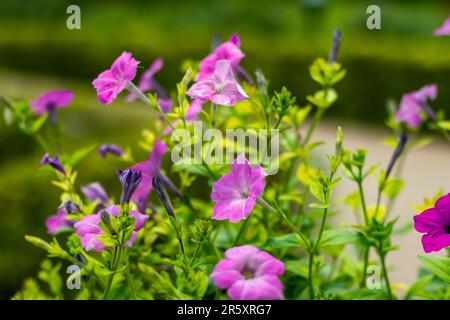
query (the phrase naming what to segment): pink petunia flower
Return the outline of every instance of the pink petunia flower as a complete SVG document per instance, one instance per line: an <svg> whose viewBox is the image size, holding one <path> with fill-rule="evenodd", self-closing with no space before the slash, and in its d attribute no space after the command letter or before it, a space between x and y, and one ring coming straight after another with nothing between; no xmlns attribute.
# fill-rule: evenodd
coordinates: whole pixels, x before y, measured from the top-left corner
<svg viewBox="0 0 450 320"><path fill-rule="evenodd" d="M212 218L216 220L223 220L227 219L231 222L234 223L247 218L254 207L257 199L263 192L265 187L265 178L266 174L259 164L252 168L244 155L240 155L231 165L231 172L223 176L217 181L212 184L213 190L211 194L211 199L215 202Z"/></svg>
<svg viewBox="0 0 450 320"><path fill-rule="evenodd" d="M103 211L112 216L116 217L120 216L120 210L115 204L102 210L96 214L88 215L84 217L78 222L74 226L76 230L76 233L81 239L82 246L88 251L92 250L97 251L102 251L108 247L97 238L102 235L102 231L99 225L101 218L101 214ZM138 230L142 229L149 217L133 209L129 214L135 218L135 225L131 237L124 246L131 247L136 239Z"/></svg>
<svg viewBox="0 0 450 320"><path fill-rule="evenodd" d="M68 228L72 228L74 224L74 221L66 219L67 213L64 209L60 208L59 207L57 214L51 216L46 219L46 223L47 231L50 234L54 234L60 231Z"/></svg>
<svg viewBox="0 0 450 320"><path fill-rule="evenodd" d="M237 300L278 300L283 299L283 287L281 282L278 277L284 274L284 263L268 253L250 245L246 245L232 248L225 251L225 258L220 261L215 267L211 275L212 280L216 286L222 289L227 289L227 293L230 299Z"/></svg>
<svg viewBox="0 0 450 320"><path fill-rule="evenodd" d="M230 62L227 60L219 60L216 64L214 74L210 79L198 81L191 86L187 93L191 98L203 101L209 100L213 103L218 105L233 106L239 101L247 100L248 96L234 78L232 71Z"/></svg>
<svg viewBox="0 0 450 320"><path fill-rule="evenodd" d="M425 233L422 237L422 243L424 251L428 253L435 251L439 251L442 249L450 246L450 192L436 201L434 208L427 209L418 215L414 216L414 225L416 232Z"/></svg>
<svg viewBox="0 0 450 320"><path fill-rule="evenodd" d="M138 88L144 93L149 92L156 92L159 96L164 97L168 94L165 91L154 78L154 75L162 69L164 63L162 58L158 58L153 61L149 68L142 75L140 79L138 84ZM129 102L134 101L137 97L135 94L130 92L126 99ZM163 100L160 104L165 102ZM164 109L163 105L160 106Z"/></svg>
<svg viewBox="0 0 450 320"><path fill-rule="evenodd" d="M50 113L56 110L56 109L65 108L73 101L74 95L72 91L68 90L54 90L52 91L48 91L41 95L30 103L30 106L33 110L36 115L41 115L47 112Z"/></svg>
<svg viewBox="0 0 450 320"><path fill-rule="evenodd" d="M92 83L97 92L98 98L101 103L107 105L114 101L121 91L126 88L127 84L135 78L139 61L135 60L130 52L123 52L114 62L111 67L111 68L101 73Z"/></svg>
<svg viewBox="0 0 450 320"><path fill-rule="evenodd" d="M427 113L430 118L434 119L434 114L430 107L426 104L428 100L435 100L437 96L437 87L434 83L430 85L427 85L416 91L408 93L403 96L401 101L399 110L396 115L396 121L405 123L409 126L413 128L418 127L421 123L421 110Z"/></svg>
<svg viewBox="0 0 450 320"><path fill-rule="evenodd" d="M202 80L206 80L212 77L214 73L216 66L217 61L222 60L227 60L230 62L232 70L236 73L238 72L239 64L242 59L245 55L240 49L240 40L237 34L233 34L229 40L215 48L213 52L203 59L200 63L199 68L199 72L196 78L197 81Z"/></svg>
<svg viewBox="0 0 450 320"><path fill-rule="evenodd" d="M135 202L141 212L145 212L148 197L153 190L152 183L152 178L160 175L161 166L162 158L167 151L167 146L161 140L157 140L149 156L148 160L136 164L129 169L140 171L142 175L142 178L137 188L132 195L131 200Z"/></svg>
<svg viewBox="0 0 450 320"><path fill-rule="evenodd" d="M450 36L450 15L444 22L444 24L440 27L436 29L433 33L433 35L438 36Z"/></svg>

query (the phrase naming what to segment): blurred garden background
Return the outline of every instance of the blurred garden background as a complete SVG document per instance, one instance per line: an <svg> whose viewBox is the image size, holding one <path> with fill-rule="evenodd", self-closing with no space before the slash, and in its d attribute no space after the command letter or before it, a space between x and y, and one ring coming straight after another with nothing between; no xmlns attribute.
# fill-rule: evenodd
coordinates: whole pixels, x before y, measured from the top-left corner
<svg viewBox="0 0 450 320"><path fill-rule="evenodd" d="M76 94L73 106L58 113L65 126L64 149L71 150L95 143L110 142L125 146L135 145L142 129L151 126L154 114L140 104L117 103L107 107L98 103L90 82L124 50L131 51L145 69L155 57L163 57L166 65L156 77L162 85L173 90L181 77L180 66L186 58L200 60L210 51L212 37L217 34L227 38L235 31L240 35L242 49L246 54L242 64L251 74L258 66L270 80L272 90L285 86L296 94L301 105L306 104L305 96L317 89L308 72L308 67L317 56L327 57L334 27L339 27L344 35L339 60L348 71L346 78L338 87L339 99L327 115L329 128L324 127L319 136L332 139L337 123L352 132L351 147L370 147L380 144L369 160L385 162L390 149L382 147L382 139L390 133L382 129L386 118L386 102L389 97L399 100L403 93L415 90L428 83L438 83L440 97L432 104L438 109L450 110L450 38L435 38L432 33L450 13L449 0L433 1L395 0L386 1L276 0L228 0L224 1L176 0L155 1L119 0L92 1L36 0L32 1L2 0L0 4L0 95L10 98L24 97L32 99L44 91L57 88L73 90ZM44 221L47 216L55 213L58 202L58 192L37 165L43 153L36 141L0 120L0 298L7 299L18 289L27 276L33 276L45 252L37 250L24 240L25 233L46 238ZM434 163L434 169L410 167L415 175L410 192L400 198L402 208L407 211L411 204L421 202L421 197L430 197L441 187L450 191L450 178L448 174L448 147L436 138L436 142L415 159L423 166ZM78 167L80 184L98 181L117 188L108 192L117 194L120 187L113 170L123 164L110 159L106 162L93 151ZM366 7L374 3L381 7L381 30L367 30L366 25ZM81 7L81 30L68 30L66 26L66 7L75 3ZM401 243L403 249L413 248L410 256L421 254L419 237ZM136 147L135 157L140 160L144 157ZM411 211L401 213L408 215L405 221L411 219ZM398 281L409 281L400 277Z"/></svg>

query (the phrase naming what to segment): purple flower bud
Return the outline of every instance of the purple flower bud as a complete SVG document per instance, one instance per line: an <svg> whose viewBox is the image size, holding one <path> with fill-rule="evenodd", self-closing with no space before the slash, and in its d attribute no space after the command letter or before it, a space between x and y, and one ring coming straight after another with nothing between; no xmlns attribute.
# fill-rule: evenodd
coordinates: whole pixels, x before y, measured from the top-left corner
<svg viewBox="0 0 450 320"><path fill-rule="evenodd" d="M332 47L330 51L329 58L329 63L331 64L335 62L338 54L341 42L341 33L339 29L335 29L334 31L333 38L333 42Z"/></svg>
<svg viewBox="0 0 450 320"><path fill-rule="evenodd" d="M108 196L106 192L103 188L100 183L96 182L94 182L87 185L81 187L81 190L83 194L84 194L86 198L93 202L95 201L99 201L100 203L104 205L108 205L109 204L109 200Z"/></svg>
<svg viewBox="0 0 450 320"><path fill-rule="evenodd" d="M102 144L98 149L98 151L99 155L103 158L105 158L108 153L110 153L114 155L119 157L123 155L124 153L124 151L118 146L114 144Z"/></svg>
<svg viewBox="0 0 450 320"><path fill-rule="evenodd" d="M391 173L395 163L401 154L407 142L407 136L406 132L402 132L399 136L398 141L396 148L393 153L390 161L386 171L385 179L387 179Z"/></svg>
<svg viewBox="0 0 450 320"><path fill-rule="evenodd" d="M166 212L171 216L175 218L175 216L172 204L169 196L165 188L162 184L160 179L157 177L153 177L152 179L152 183L153 187L156 192L159 199L165 208Z"/></svg>
<svg viewBox="0 0 450 320"><path fill-rule="evenodd" d="M78 204L69 199L60 206L59 208L63 210L68 214L73 214L77 213L81 211L81 209Z"/></svg>
<svg viewBox="0 0 450 320"><path fill-rule="evenodd" d="M60 172L65 175L66 175L66 171L65 171L64 167L60 161L58 156L56 156L52 159L49 155L50 154L46 153L41 160L40 164L38 165L42 166L45 165L49 165L53 167L56 170Z"/></svg>
<svg viewBox="0 0 450 320"><path fill-rule="evenodd" d="M120 204L122 205L126 202L130 201L131 197L137 188L142 178L142 175L140 171L136 171L131 169L127 169L122 171L120 170L117 171L120 180L122 184L122 192Z"/></svg>

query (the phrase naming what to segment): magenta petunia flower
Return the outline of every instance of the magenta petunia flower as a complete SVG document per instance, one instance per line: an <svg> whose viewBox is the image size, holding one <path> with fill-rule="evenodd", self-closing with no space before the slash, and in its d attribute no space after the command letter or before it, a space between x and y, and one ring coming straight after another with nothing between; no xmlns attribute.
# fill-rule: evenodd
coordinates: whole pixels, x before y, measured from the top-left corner
<svg viewBox="0 0 450 320"><path fill-rule="evenodd" d="M426 253L437 251L450 246L450 192L436 201L434 208L427 209L418 215L414 216L414 224L415 230L421 233L426 233L422 237L422 242L423 248Z"/></svg>
<svg viewBox="0 0 450 320"><path fill-rule="evenodd" d="M450 36L450 15L444 22L444 24L440 27L436 29L433 33L433 35L438 36Z"/></svg>
<svg viewBox="0 0 450 320"><path fill-rule="evenodd" d="M65 169L63 165L60 161L58 156L56 156L53 158L50 157L48 153L46 153L41 160L39 165L41 166L45 165L49 165L57 171L65 175L66 173Z"/></svg>
<svg viewBox="0 0 450 320"><path fill-rule="evenodd" d="M435 100L437 96L437 87L434 83L430 85L427 85L416 91L408 93L403 96L401 101L399 110L396 115L396 121L406 123L409 127L415 128L420 125L422 120L421 115L421 110L428 114L430 118L434 119L434 114L430 107L428 106L427 101L430 100Z"/></svg>
<svg viewBox="0 0 450 320"><path fill-rule="evenodd" d="M228 60L230 63L232 69L236 74L239 70L239 64L242 59L245 55L240 49L240 40L237 34L233 34L229 40L215 48L213 52L201 61L199 67L199 72L196 78L197 81L202 80L206 80L212 77L214 73L216 66L217 61L222 60Z"/></svg>
<svg viewBox="0 0 450 320"><path fill-rule="evenodd" d="M239 101L248 100L247 95L239 84L238 84L233 75L230 63L228 60L219 60L216 64L214 74L210 79L198 81L191 86L187 93L191 98L203 101L209 100L213 103L220 105L231 106L235 105Z"/></svg>
<svg viewBox="0 0 450 320"><path fill-rule="evenodd" d="M211 199L215 202L212 218L216 220L224 220L228 219L230 222L234 223L247 218L254 207L257 198L263 193L265 186L265 178L266 174L259 164L252 168L244 155L240 155L231 165L231 172L223 176L217 181L212 184L213 190L211 194Z"/></svg>
<svg viewBox="0 0 450 320"><path fill-rule="evenodd" d="M84 217L78 222L74 226L76 230L76 233L81 239L82 246L88 251L92 250L97 251L102 251L108 247L97 238L103 234L99 224L102 212L105 212L111 216L120 217L120 211L119 206L113 205L101 210L101 211L96 214L88 215ZM133 209L129 214L135 218L135 225L131 237L124 246L131 247L136 239L138 230L142 229L149 217Z"/></svg>
<svg viewBox="0 0 450 320"><path fill-rule="evenodd" d="M220 261L215 267L211 275L212 280L216 286L222 289L227 289L227 293L230 299L237 300L278 300L283 299L283 287L281 282L278 277L284 274L284 263L268 253L250 245L246 245L232 248L225 251L225 258Z"/></svg>
<svg viewBox="0 0 450 320"><path fill-rule="evenodd" d="M97 92L98 98L101 103L107 105L114 101L118 95L127 85L127 83L135 78L139 61L135 60L130 52L123 52L114 62L111 67L111 68L101 73L92 83Z"/></svg>
<svg viewBox="0 0 450 320"><path fill-rule="evenodd" d="M142 75L140 79L138 84L138 88L144 93L149 92L153 92L157 93L161 97L166 97L167 93L154 78L154 75L162 69L164 63L162 58L157 58L159 59L154 60L150 66ZM134 101L137 97L136 95L130 92L126 99L129 102ZM161 105L162 109L164 107Z"/></svg>
<svg viewBox="0 0 450 320"><path fill-rule="evenodd" d="M30 106L33 110L36 115L41 115L47 112L51 113L58 109L67 107L72 101L74 97L73 92L68 90L55 90L49 91L41 95L30 103Z"/></svg>
<svg viewBox="0 0 450 320"><path fill-rule="evenodd" d="M59 208L57 214L51 216L46 219L46 223L47 231L50 234L54 234L60 231L68 228L72 228L74 224L74 220L68 220L66 219L67 213L65 209Z"/></svg>
<svg viewBox="0 0 450 320"><path fill-rule="evenodd" d="M129 169L140 171L142 175L142 178L137 188L132 195L131 200L135 202L141 212L145 212L148 197L153 190L152 183L152 178L160 175L161 166L162 158L167 151L167 146L161 140L157 140L149 156L148 160L136 164Z"/></svg>

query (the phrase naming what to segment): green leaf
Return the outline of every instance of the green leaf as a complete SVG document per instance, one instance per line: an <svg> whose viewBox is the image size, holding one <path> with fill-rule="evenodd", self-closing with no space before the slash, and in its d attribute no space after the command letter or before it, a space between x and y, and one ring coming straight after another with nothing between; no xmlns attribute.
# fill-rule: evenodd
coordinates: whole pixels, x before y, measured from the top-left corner
<svg viewBox="0 0 450 320"><path fill-rule="evenodd" d="M450 121L446 120L448 121L441 121L437 122L437 126L445 130L450 131Z"/></svg>
<svg viewBox="0 0 450 320"><path fill-rule="evenodd" d="M325 209L329 208L330 206L329 204L317 203L313 203L309 204L309 206L310 208Z"/></svg>
<svg viewBox="0 0 450 320"><path fill-rule="evenodd" d="M357 233L349 230L341 229L330 229L332 230L327 230L323 233L319 247L320 248L328 246L342 245L345 244L355 242L359 239Z"/></svg>
<svg viewBox="0 0 450 320"><path fill-rule="evenodd" d="M415 294L419 292L424 290L432 281L433 280L433 276L431 275L427 275L417 280L409 289L405 295L404 300L409 300L413 298L414 298Z"/></svg>
<svg viewBox="0 0 450 320"><path fill-rule="evenodd" d="M444 257L435 258L424 256L419 256L419 258L430 270L434 275L448 283L450 283L450 258Z"/></svg>
<svg viewBox="0 0 450 320"><path fill-rule="evenodd" d="M389 181L386 181L385 189L384 187L383 191L388 197L392 198L396 197L403 188L404 186L404 182L402 179L396 178L392 178L387 180Z"/></svg>
<svg viewBox="0 0 450 320"><path fill-rule="evenodd" d="M306 249L307 249L306 245L305 244L296 233L292 233L290 234L289 234L277 237L271 238L267 241L267 245L275 249L294 247L300 247Z"/></svg>
<svg viewBox="0 0 450 320"><path fill-rule="evenodd" d="M323 203L325 202L324 192L323 187L321 183L315 179L311 179L309 187L310 191L311 194L316 198Z"/></svg>

